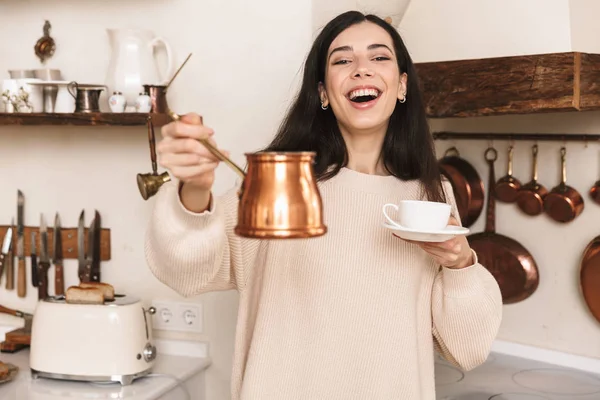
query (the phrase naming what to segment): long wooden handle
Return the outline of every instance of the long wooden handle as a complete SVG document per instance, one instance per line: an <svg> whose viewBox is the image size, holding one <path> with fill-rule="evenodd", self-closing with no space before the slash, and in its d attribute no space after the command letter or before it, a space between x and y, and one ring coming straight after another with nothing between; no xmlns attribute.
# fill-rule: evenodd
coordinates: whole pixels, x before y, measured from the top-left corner
<svg viewBox="0 0 600 400"><path fill-rule="evenodd" d="M6 274L6 289L9 290L13 290L14 288L14 274L13 255L12 251L9 251L5 260Z"/></svg>
<svg viewBox="0 0 600 400"><path fill-rule="evenodd" d="M13 309L8 308L1 305L0 306L0 313L11 314L9 315L17 316L17 311Z"/></svg>
<svg viewBox="0 0 600 400"><path fill-rule="evenodd" d="M60 296L60 295L64 295L64 278L63 267L62 263L55 263L55 295Z"/></svg>
<svg viewBox="0 0 600 400"><path fill-rule="evenodd" d="M25 258L19 258L18 260L18 264L17 287L17 292L19 297L26 297L26 286L27 288L26 279L26 263Z"/></svg>

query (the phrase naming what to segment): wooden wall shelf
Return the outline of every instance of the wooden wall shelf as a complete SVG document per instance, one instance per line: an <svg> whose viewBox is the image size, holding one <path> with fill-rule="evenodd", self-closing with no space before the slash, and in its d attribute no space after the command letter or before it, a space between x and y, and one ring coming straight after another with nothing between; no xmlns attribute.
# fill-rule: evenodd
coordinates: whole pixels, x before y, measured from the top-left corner
<svg viewBox="0 0 600 400"><path fill-rule="evenodd" d="M166 114L130 113L0 113L0 126L14 125L27 126L54 125L93 126L145 126L150 115L156 128L170 122L170 117Z"/></svg>
<svg viewBox="0 0 600 400"><path fill-rule="evenodd" d="M77 228L61 228L63 255L63 259L77 259L79 253L77 245ZM39 259L40 249L40 242L39 227L24 226L24 251L25 257L30 257L31 249L31 232L37 232L36 237L36 248ZM106 261L111 259L110 230L102 227L100 237L100 261ZM54 233L54 228L47 227L48 237L48 249L51 260L53 255ZM1 244L10 225L4 225L0 227ZM84 241L87 254L90 254L88 248L88 228L85 228L85 232ZM13 248L12 246L13 255L16 256L16 232L13 228Z"/></svg>
<svg viewBox="0 0 600 400"><path fill-rule="evenodd" d="M600 54L592 54L575 52L519 56L423 63L416 64L423 91L424 103L429 118L472 117L480 116L600 110Z"/></svg>

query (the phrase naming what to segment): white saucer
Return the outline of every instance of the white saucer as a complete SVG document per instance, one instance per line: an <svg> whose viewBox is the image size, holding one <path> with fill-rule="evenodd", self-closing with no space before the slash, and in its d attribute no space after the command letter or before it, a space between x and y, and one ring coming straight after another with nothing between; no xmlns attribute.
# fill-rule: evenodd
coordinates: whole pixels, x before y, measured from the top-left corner
<svg viewBox="0 0 600 400"><path fill-rule="evenodd" d="M395 226L383 222L384 227L392 230L394 235L407 240L430 242L444 242L458 235L466 235L471 231L467 228L453 225L447 225L444 229L437 231L420 231L403 227Z"/></svg>

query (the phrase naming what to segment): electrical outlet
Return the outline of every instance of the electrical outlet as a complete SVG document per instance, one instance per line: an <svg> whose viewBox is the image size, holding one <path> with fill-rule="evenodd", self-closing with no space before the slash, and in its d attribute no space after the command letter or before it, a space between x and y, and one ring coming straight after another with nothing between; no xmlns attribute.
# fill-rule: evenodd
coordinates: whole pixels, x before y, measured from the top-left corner
<svg viewBox="0 0 600 400"><path fill-rule="evenodd" d="M152 304L155 308L156 312L152 317L153 328L159 330L178 331L202 333L203 329L203 312L201 303L182 303L166 301L153 301Z"/></svg>

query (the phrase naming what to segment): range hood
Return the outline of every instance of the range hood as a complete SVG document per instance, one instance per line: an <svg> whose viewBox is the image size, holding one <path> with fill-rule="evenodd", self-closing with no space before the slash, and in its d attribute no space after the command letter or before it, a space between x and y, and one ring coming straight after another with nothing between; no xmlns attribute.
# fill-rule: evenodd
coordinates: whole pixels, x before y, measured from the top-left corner
<svg viewBox="0 0 600 400"><path fill-rule="evenodd" d="M355 10L380 16L382 18L391 18L392 24L397 27L400 23L411 1L412 0L312 0L313 31L318 31L330 20L339 14L349 10Z"/></svg>
<svg viewBox="0 0 600 400"><path fill-rule="evenodd" d="M593 17L600 14L600 0L453 0L419 0L411 3L398 27L417 66L422 84L429 118L467 117L493 115L595 110L600 110L600 27Z"/></svg>

